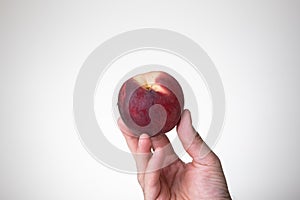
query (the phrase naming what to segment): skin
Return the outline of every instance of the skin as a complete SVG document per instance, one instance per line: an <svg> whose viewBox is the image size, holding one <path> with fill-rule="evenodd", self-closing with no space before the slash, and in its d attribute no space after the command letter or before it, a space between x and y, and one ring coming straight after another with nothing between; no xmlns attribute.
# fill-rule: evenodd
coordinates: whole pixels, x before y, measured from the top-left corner
<svg viewBox="0 0 300 200"><path fill-rule="evenodd" d="M168 139L165 135L161 135L150 138L147 134L143 134L138 138L134 136L120 118L118 122L119 127L125 138L129 148L135 159L138 171L138 180L143 192L145 200L169 200L173 199L188 200L220 200L231 199L219 158L212 152L192 126L191 116L189 111L185 110L177 127L178 136L184 148L193 160L189 163L185 163L179 159L172 148ZM171 158L175 161L165 167L163 164L167 158ZM167 152L162 150L164 147L168 148Z"/></svg>

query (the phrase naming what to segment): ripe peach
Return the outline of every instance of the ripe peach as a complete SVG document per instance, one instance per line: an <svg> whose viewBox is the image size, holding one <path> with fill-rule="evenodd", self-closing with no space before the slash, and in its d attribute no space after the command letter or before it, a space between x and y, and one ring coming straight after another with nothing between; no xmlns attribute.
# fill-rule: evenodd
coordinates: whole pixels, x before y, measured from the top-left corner
<svg viewBox="0 0 300 200"><path fill-rule="evenodd" d="M121 118L131 131L137 136L141 135L142 133L146 133L151 136L165 133L174 128L179 121L183 110L184 100L183 92L181 87L175 78L165 72L159 71L152 71L132 77L123 84L120 90L118 98L118 106Z"/></svg>

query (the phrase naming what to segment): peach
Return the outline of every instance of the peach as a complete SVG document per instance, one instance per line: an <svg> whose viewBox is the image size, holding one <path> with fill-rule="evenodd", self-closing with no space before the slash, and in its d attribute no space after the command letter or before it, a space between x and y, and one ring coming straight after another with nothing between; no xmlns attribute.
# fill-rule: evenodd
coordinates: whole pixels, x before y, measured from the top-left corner
<svg viewBox="0 0 300 200"><path fill-rule="evenodd" d="M137 136L145 133L152 136L165 133L171 130L176 126L180 119L184 104L184 98L182 89L177 80L166 72L158 71L152 71L142 74L136 75L125 82L121 87L118 98L118 108L122 119L129 129Z"/></svg>

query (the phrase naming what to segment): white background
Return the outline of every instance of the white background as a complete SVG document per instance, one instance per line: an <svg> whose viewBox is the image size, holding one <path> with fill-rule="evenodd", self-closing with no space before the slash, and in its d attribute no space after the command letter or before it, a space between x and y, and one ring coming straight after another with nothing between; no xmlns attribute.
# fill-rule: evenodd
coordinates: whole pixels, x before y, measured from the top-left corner
<svg viewBox="0 0 300 200"><path fill-rule="evenodd" d="M300 1L242 1L238 0L218 1L155 1L19 1L1 1L0 3L0 177L0 199L8 200L89 199L142 199L142 194L134 175L122 174L106 168L93 159L82 146L75 130L72 111L72 96L76 77L85 59L96 47L109 38L122 32L144 27L163 28L173 30L188 36L202 46L216 65L224 84L227 101L227 115L222 137L214 150L221 158L231 193L237 199L299 199L299 144L300 84L299 76L300 30Z"/></svg>

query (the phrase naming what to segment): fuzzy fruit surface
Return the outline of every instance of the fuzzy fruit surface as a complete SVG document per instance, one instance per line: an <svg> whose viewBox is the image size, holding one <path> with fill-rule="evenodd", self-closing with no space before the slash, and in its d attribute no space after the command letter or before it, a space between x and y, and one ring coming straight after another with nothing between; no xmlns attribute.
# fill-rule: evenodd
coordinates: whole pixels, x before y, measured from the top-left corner
<svg viewBox="0 0 300 200"><path fill-rule="evenodd" d="M168 132L176 126L180 119L181 114L183 110L184 99L182 89L177 80L166 72L158 71L152 71L132 77L123 84L120 90L118 100L118 106L121 118L128 127L132 130L134 134L138 136L143 133L147 133L151 136Z"/></svg>

